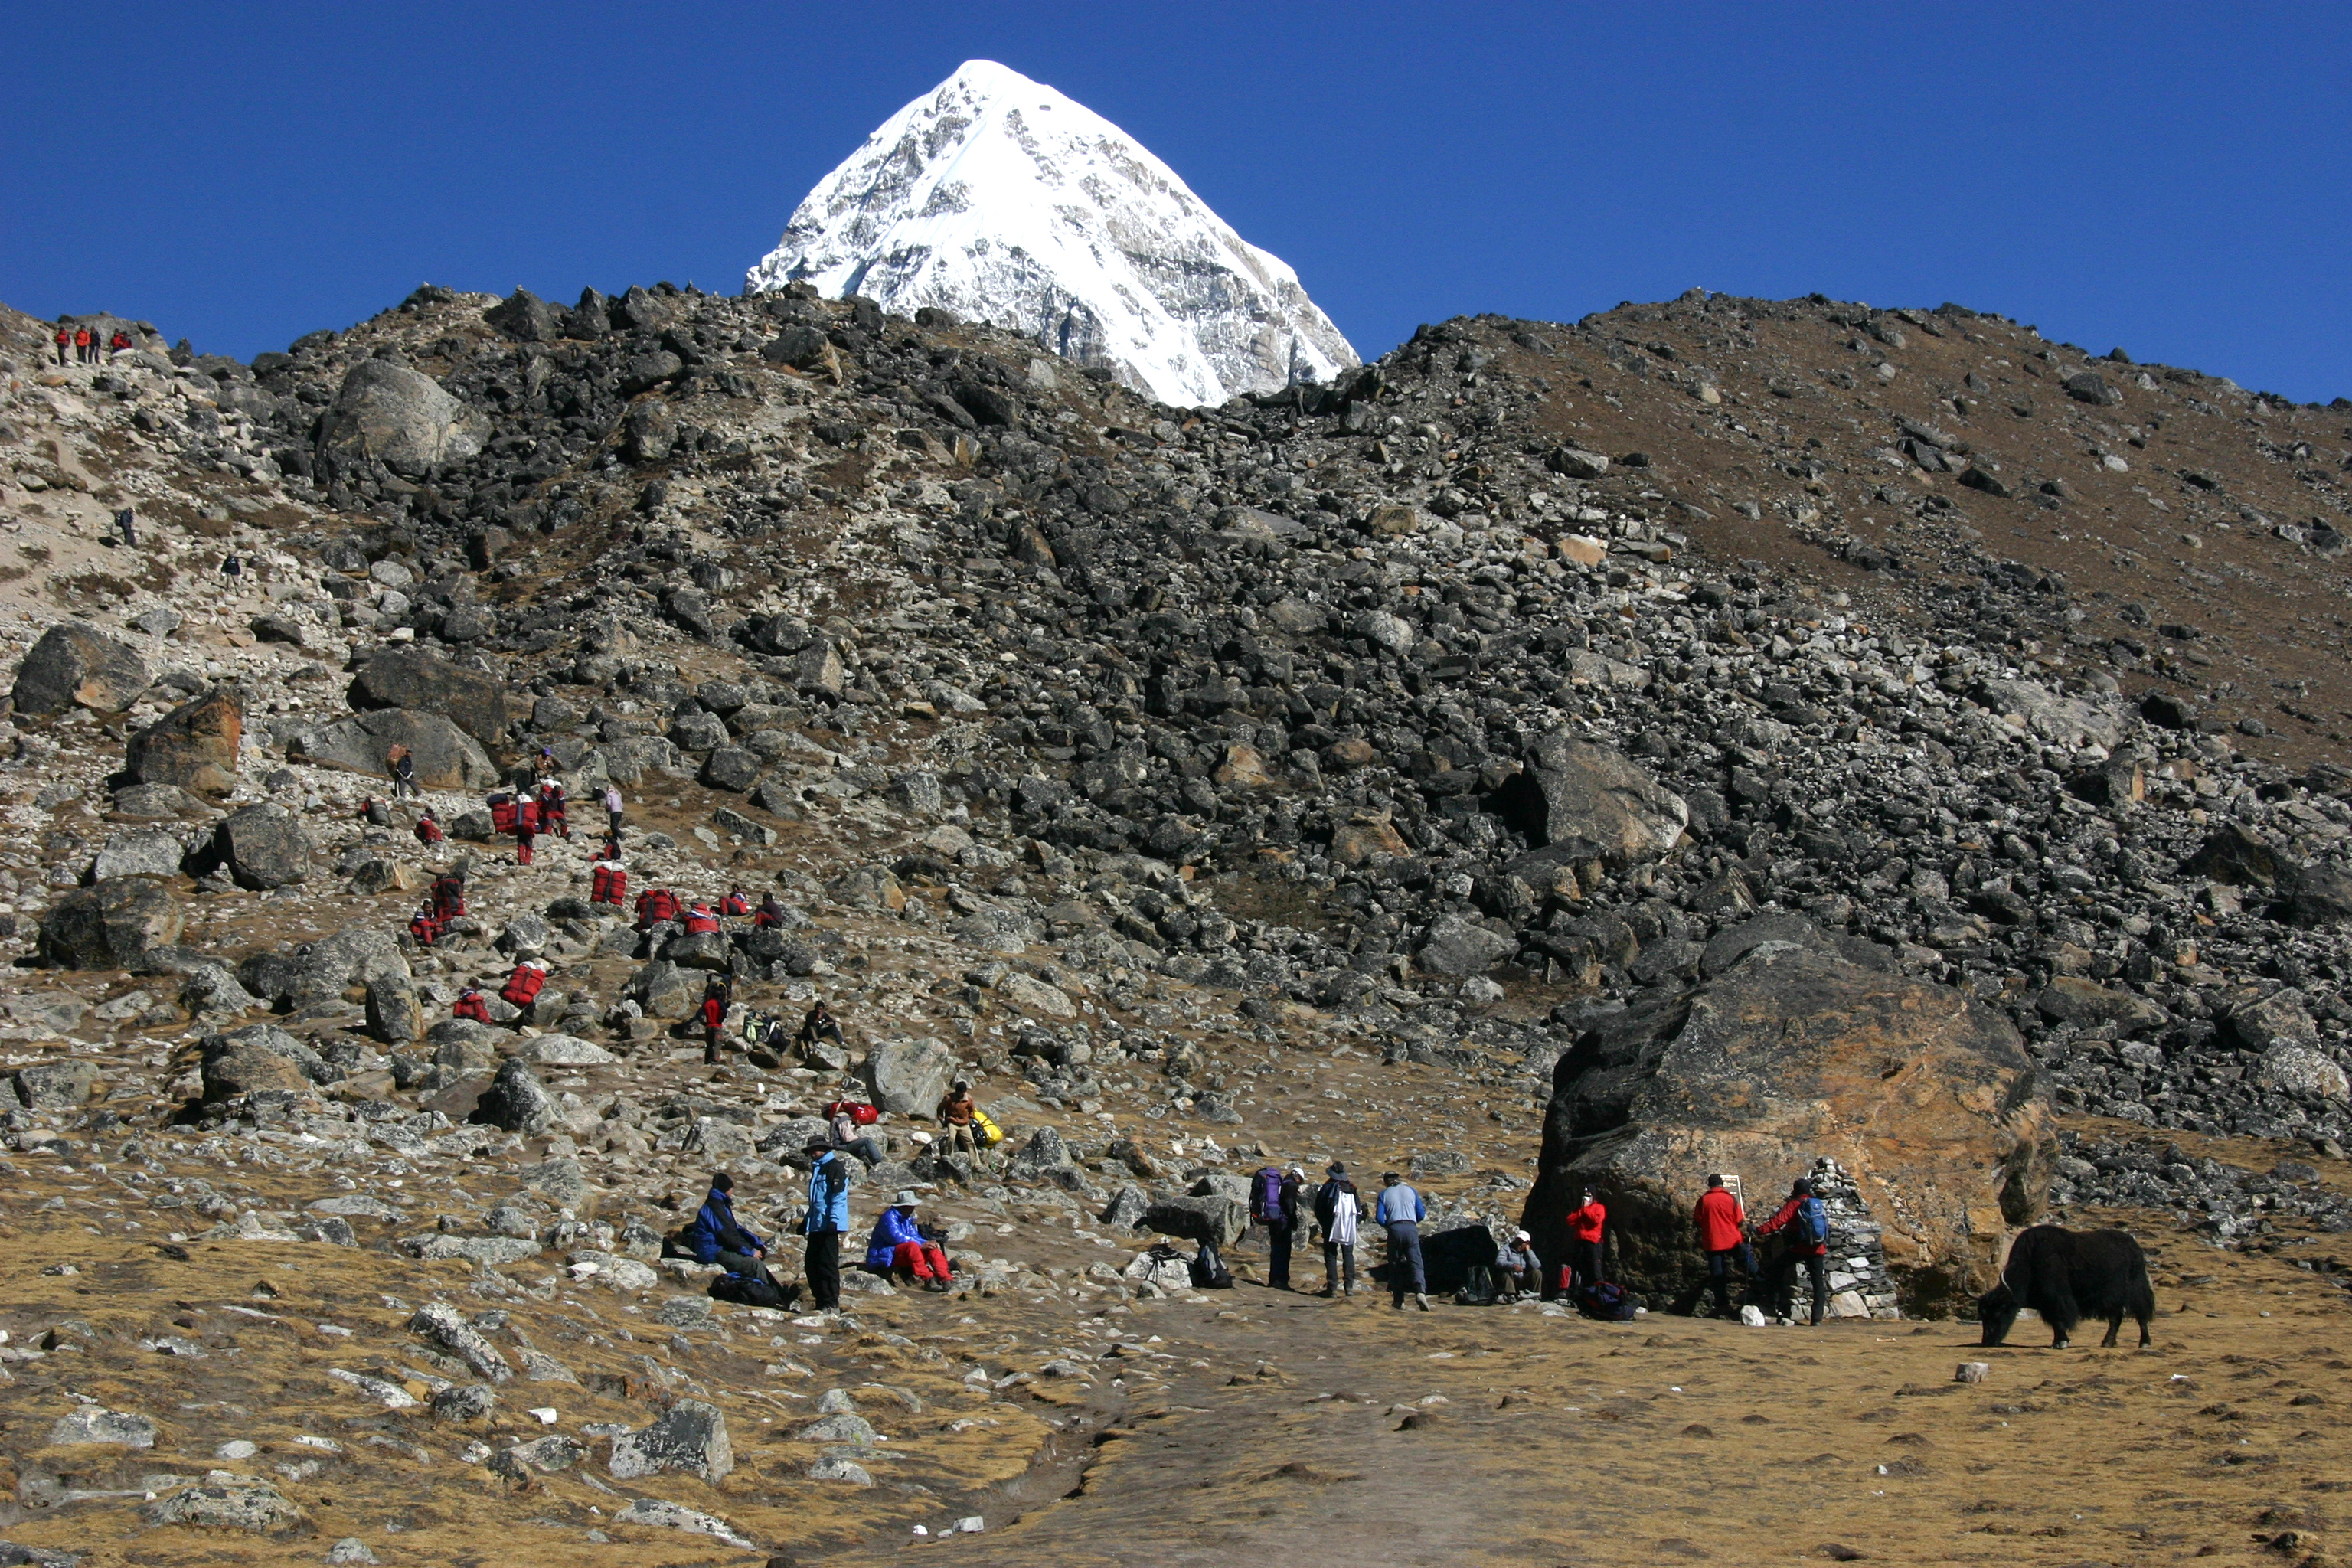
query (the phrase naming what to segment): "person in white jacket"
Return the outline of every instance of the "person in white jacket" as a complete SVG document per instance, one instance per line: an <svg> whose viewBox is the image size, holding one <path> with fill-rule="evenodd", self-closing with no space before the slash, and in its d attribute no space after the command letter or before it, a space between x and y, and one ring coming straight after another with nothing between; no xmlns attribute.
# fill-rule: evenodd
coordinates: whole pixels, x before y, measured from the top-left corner
<svg viewBox="0 0 2352 1568"><path fill-rule="evenodd" d="M1323 1297L1353 1296L1355 1280L1355 1249L1361 1210L1358 1194L1342 1163L1329 1165L1326 1182L1318 1188L1314 1200L1315 1221L1322 1235L1322 1247L1327 1276Z"/></svg>

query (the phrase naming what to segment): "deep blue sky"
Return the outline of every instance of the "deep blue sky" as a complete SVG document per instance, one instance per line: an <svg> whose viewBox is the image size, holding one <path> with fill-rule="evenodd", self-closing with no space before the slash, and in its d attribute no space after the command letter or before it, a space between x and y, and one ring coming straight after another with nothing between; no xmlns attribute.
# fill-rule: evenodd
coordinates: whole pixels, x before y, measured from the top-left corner
<svg viewBox="0 0 2352 1568"><path fill-rule="evenodd" d="M1090 105L1149 145L1246 237L1282 257L1368 358L1433 319L1482 310L1556 320L1688 288L1931 306L1949 299L2036 323L2051 336L2198 368L2307 401L2352 394L2351 8L2341 5L188 5L180 1L10 7L11 83L0 129L0 300L38 314L110 308L240 358L391 305L419 281L561 297L665 278L733 292L807 189L888 114L973 56L998 59Z"/></svg>

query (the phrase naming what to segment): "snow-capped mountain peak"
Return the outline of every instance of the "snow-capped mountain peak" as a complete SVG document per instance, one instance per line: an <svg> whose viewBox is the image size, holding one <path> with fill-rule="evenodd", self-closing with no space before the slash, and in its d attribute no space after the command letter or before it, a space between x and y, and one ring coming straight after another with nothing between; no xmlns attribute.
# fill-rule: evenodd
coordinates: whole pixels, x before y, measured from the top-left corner
<svg viewBox="0 0 2352 1568"><path fill-rule="evenodd" d="M1334 374L1360 359L1281 260L1244 242L1165 165L1112 123L1054 89L992 61L974 60L890 118L800 204L778 247L748 272L747 288L756 292L805 279L831 298L860 293L901 314L929 305L1021 331L1080 362L1109 366L1123 383L1171 405L1202 405Z"/></svg>

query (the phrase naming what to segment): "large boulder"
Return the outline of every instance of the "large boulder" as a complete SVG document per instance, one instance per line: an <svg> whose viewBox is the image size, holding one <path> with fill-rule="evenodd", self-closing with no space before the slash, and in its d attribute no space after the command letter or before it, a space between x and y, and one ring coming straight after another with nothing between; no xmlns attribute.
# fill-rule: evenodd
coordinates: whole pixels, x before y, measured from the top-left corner
<svg viewBox="0 0 2352 1568"><path fill-rule="evenodd" d="M1496 794L1497 808L1529 833L1531 839L1558 852L1622 867L1670 853L1680 840L1690 819L1685 803L1617 751L1554 732L1529 748L1527 771L1507 781Z"/></svg>
<svg viewBox="0 0 2352 1568"><path fill-rule="evenodd" d="M515 721L504 683L489 676L455 666L421 648L393 647L372 657L350 686L346 698L355 710L409 710L444 716L487 747L501 744ZM373 764L380 773L382 760L380 752Z"/></svg>
<svg viewBox="0 0 2352 1568"><path fill-rule="evenodd" d="M23 715L51 716L77 707L99 712L117 712L128 708L151 683L145 660L134 647L105 634L85 621L69 621L49 628L34 645L19 666L12 696L15 710Z"/></svg>
<svg viewBox="0 0 2352 1568"><path fill-rule="evenodd" d="M562 336L562 310L519 286L509 298L482 313L485 323L509 337L526 342L553 342Z"/></svg>
<svg viewBox="0 0 2352 1568"><path fill-rule="evenodd" d="M260 954L241 969L240 979L247 988L272 1001L284 1000L298 1009L341 998L354 987L366 986L388 977L406 980L412 975L394 933L372 922L356 922L305 945L291 954Z"/></svg>
<svg viewBox="0 0 2352 1568"><path fill-rule="evenodd" d="M1229 1196L1209 1195L1160 1197L1150 1202L1141 1217L1141 1226L1153 1232L1221 1248L1232 1246L1248 1226L1249 1212L1246 1205Z"/></svg>
<svg viewBox="0 0 2352 1568"><path fill-rule="evenodd" d="M179 834L157 828L144 828L110 835L95 858L89 872L92 881L104 881L124 877L173 878L180 872L187 850Z"/></svg>
<svg viewBox="0 0 2352 1568"><path fill-rule="evenodd" d="M444 466L461 462L479 452L492 427L487 416L459 402L431 378L412 368L378 358L361 362L348 373L320 427L317 448L322 455L353 460L379 459L395 471L417 477Z"/></svg>
<svg viewBox="0 0 2352 1568"><path fill-rule="evenodd" d="M559 1106L537 1077L520 1060L510 1059L502 1064L480 1100L472 1120L528 1136L543 1131L558 1118Z"/></svg>
<svg viewBox="0 0 2352 1568"><path fill-rule="evenodd" d="M184 927L185 914L176 895L163 882L144 878L125 878L100 882L68 894L42 918L39 948L47 962L74 969L120 969L131 967L152 949L176 943Z"/></svg>
<svg viewBox="0 0 2352 1568"><path fill-rule="evenodd" d="M891 1040L874 1050L867 1068L876 1104L891 1114L929 1116L937 1110L959 1065L952 1051L938 1038Z"/></svg>
<svg viewBox="0 0 2352 1568"><path fill-rule="evenodd" d="M255 890L266 890L300 882L310 875L312 846L299 816L284 805L268 803L245 807L222 819L216 826L210 853L211 862L226 868L239 886Z"/></svg>
<svg viewBox="0 0 2352 1568"><path fill-rule="evenodd" d="M126 771L135 784L170 786L215 794L227 794L236 786L243 726L241 706L234 691L224 687L182 704L149 727L132 735L128 742Z"/></svg>
<svg viewBox="0 0 2352 1568"><path fill-rule="evenodd" d="M1516 939L1498 934L1467 917L1447 914L1432 922L1424 941L1415 955L1416 965L1427 974L1455 978L1482 974L1515 953L1519 946Z"/></svg>
<svg viewBox="0 0 2352 1568"><path fill-rule="evenodd" d="M1967 994L1856 964L1835 953L1770 942L1753 951L1727 973L1689 992L1654 994L1622 1012L1601 1016L1558 1061L1537 1183L1523 1220L1548 1258L1566 1256L1565 1215L1588 1186L1610 1207L1617 1278L1637 1290L1674 1294L1703 1270L1688 1214L1709 1172L1736 1173L1759 1212L1827 1155L1852 1175L1869 1216L1882 1227L1887 1261L1908 1306L1927 1307L1989 1287L2005 1227L2032 1224L2042 1213L2056 1153L2050 1110L2037 1073L2011 1023Z"/></svg>
<svg viewBox="0 0 2352 1568"><path fill-rule="evenodd" d="M332 1083L340 1076L335 1068L297 1037L278 1026L264 1024L205 1037L199 1042L204 1100L215 1103L250 1093L270 1090L307 1092L312 1085Z"/></svg>
<svg viewBox="0 0 2352 1568"><path fill-rule="evenodd" d="M502 776L494 762L472 736L443 714L404 709L384 709L342 720L292 738L288 748L291 758L381 778L388 775L384 760L394 743L409 747L416 782L423 787L446 790L478 790L497 784Z"/></svg>

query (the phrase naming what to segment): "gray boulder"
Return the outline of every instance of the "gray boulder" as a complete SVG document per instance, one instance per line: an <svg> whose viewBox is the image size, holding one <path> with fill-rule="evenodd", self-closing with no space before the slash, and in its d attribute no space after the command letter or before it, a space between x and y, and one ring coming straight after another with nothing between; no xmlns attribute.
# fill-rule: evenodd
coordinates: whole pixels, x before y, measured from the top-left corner
<svg viewBox="0 0 2352 1568"><path fill-rule="evenodd" d="M83 621L69 621L49 628L34 645L19 666L12 695L16 712L33 716L50 717L77 707L98 712L118 712L128 708L151 683L146 662L137 649Z"/></svg>
<svg viewBox="0 0 2352 1568"><path fill-rule="evenodd" d="M513 1377L513 1370L503 1355L451 1306L444 1302L430 1302L418 1309L411 1318L408 1327L449 1355L454 1356L491 1384L504 1384Z"/></svg>
<svg viewBox="0 0 2352 1568"><path fill-rule="evenodd" d="M297 951L289 960L285 954L259 954L254 967L272 972L260 986L261 976L239 976L247 988L275 999L281 995L299 1008L340 998L352 987L366 984L382 974L395 974L405 979L411 973L394 936L388 931L371 923L349 925Z"/></svg>
<svg viewBox="0 0 2352 1568"><path fill-rule="evenodd" d="M266 890L304 881L310 874L312 847L300 817L286 806L268 802L239 809L215 826L212 851L213 862L226 868L238 886L256 890Z"/></svg>
<svg viewBox="0 0 2352 1568"><path fill-rule="evenodd" d="M1685 803L1616 751L1555 732L1540 740L1529 751L1530 770L1507 784L1498 795L1538 834L1543 846L1620 866L1659 858L1674 849L1690 820Z"/></svg>
<svg viewBox="0 0 2352 1568"><path fill-rule="evenodd" d="M387 777L385 758L395 743L409 747L416 782L421 787L447 790L483 790L498 784L502 776L495 763L472 736L443 714L404 709L385 709L342 720L289 738L289 757L378 778Z"/></svg>
<svg viewBox="0 0 2352 1568"><path fill-rule="evenodd" d="M236 1030L207 1036L200 1041L200 1063L205 1100L217 1103L241 1095L272 1089L307 1092L311 1086L333 1083L341 1075L293 1035L272 1025L256 1025Z"/></svg>
<svg viewBox="0 0 2352 1568"><path fill-rule="evenodd" d="M392 647L373 654L347 690L347 701L357 710L402 710L441 715L487 747L501 744L518 716L509 702L505 683L489 676L455 666L421 648ZM381 753L373 764L381 771Z"/></svg>
<svg viewBox="0 0 2352 1568"><path fill-rule="evenodd" d="M488 1089L483 1094L472 1120L528 1136L544 1131L557 1118L559 1106L526 1064L510 1058L500 1066Z"/></svg>
<svg viewBox="0 0 2352 1568"><path fill-rule="evenodd" d="M152 1418L140 1414L111 1411L97 1405L86 1405L68 1413L52 1425L47 1440L53 1446L78 1445L100 1445L144 1449L155 1447L159 1429Z"/></svg>
<svg viewBox="0 0 2352 1568"><path fill-rule="evenodd" d="M240 1480L184 1488L143 1504L140 1515L150 1525L184 1525L200 1528L240 1530L256 1533L276 1533L302 1523L301 1510L269 1485L258 1481Z"/></svg>
<svg viewBox="0 0 2352 1568"><path fill-rule="evenodd" d="M91 868L92 879L101 882L126 876L173 877L179 873L187 850L177 835L162 829L144 829L111 835L96 857Z"/></svg>
<svg viewBox="0 0 2352 1568"><path fill-rule="evenodd" d="M523 342L551 342L562 338L562 310L528 290L518 287L512 295L483 313L484 322L508 337Z"/></svg>
<svg viewBox="0 0 2352 1568"><path fill-rule="evenodd" d="M136 876L103 882L68 894L42 918L39 948L47 961L71 969L116 969L131 967L152 949L175 944L184 925L184 911L177 896L163 882Z"/></svg>
<svg viewBox="0 0 2352 1568"><path fill-rule="evenodd" d="M887 1042L873 1052L866 1068L876 1105L893 1114L929 1115L936 1110L953 1078L958 1065L954 1054L941 1040L929 1037L913 1040L901 1039Z"/></svg>
<svg viewBox="0 0 2352 1568"><path fill-rule="evenodd" d="M1186 1196L1154 1198L1141 1215L1141 1226L1154 1232L1222 1248L1231 1246L1245 1231L1250 1218L1247 1205L1223 1195Z"/></svg>
<svg viewBox="0 0 2352 1568"><path fill-rule="evenodd" d="M649 1426L614 1438L607 1470L617 1479L633 1479L667 1472L682 1472L714 1483L732 1472L734 1459L723 1414L713 1405L692 1399L680 1401Z"/></svg>
<svg viewBox="0 0 2352 1568"><path fill-rule="evenodd" d="M1425 973L1457 978L1484 973L1517 952L1518 944L1515 939L1494 932L1470 918L1448 914L1434 921L1414 959Z"/></svg>
<svg viewBox="0 0 2352 1568"><path fill-rule="evenodd" d="M352 367L321 424L317 446L320 454L355 461L378 459L395 471L415 478L477 455L492 430L488 416L464 405L423 373L380 359L370 359Z"/></svg>
<svg viewBox="0 0 2352 1568"><path fill-rule="evenodd" d="M392 1046L421 1040L426 1026L421 1001L410 976L390 970L380 973L367 984L365 1007L366 1027L371 1037Z"/></svg>
<svg viewBox="0 0 2352 1568"><path fill-rule="evenodd" d="M94 1062L73 1059L33 1065L18 1069L13 1077L17 1097L26 1109L37 1112L64 1112L77 1110L88 1100L97 1083L98 1070Z"/></svg>

